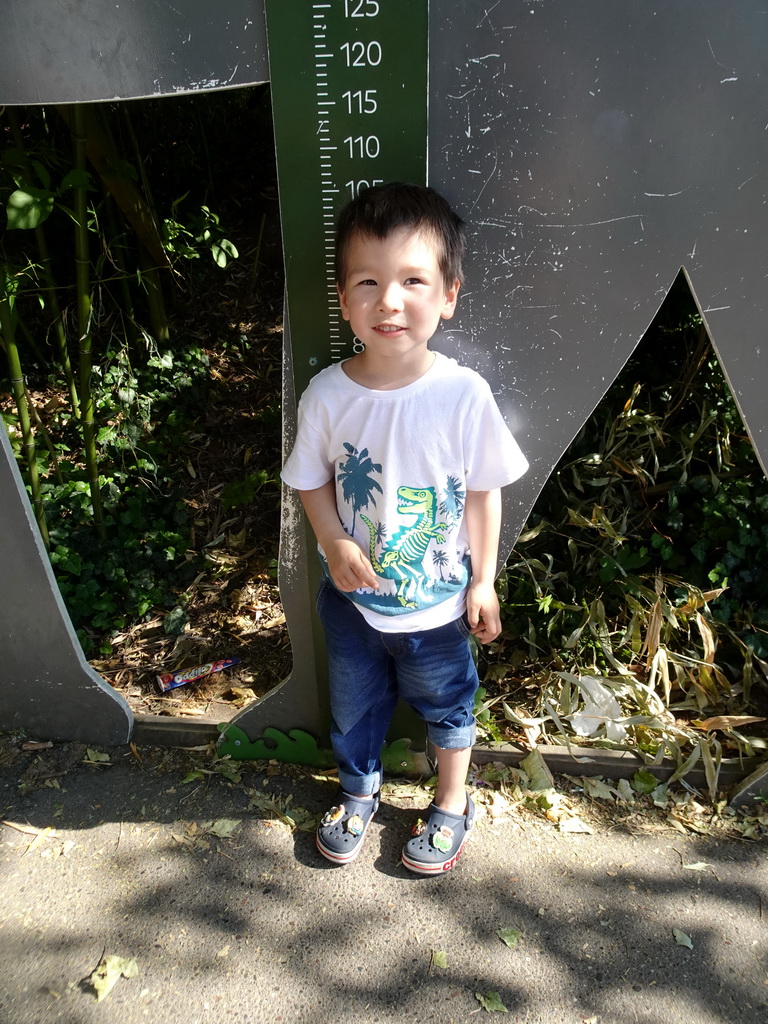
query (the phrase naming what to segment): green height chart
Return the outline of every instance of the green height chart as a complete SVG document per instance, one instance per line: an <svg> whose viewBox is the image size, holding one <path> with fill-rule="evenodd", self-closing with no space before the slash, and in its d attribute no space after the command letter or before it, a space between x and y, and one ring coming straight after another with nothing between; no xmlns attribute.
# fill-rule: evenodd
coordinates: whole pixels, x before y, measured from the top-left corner
<svg viewBox="0 0 768 1024"><path fill-rule="evenodd" d="M300 395L311 377L322 368L354 353L357 343L341 315L335 286L334 263L335 222L339 209L363 187L393 179L426 183L427 119L428 0L266 0L267 28L285 262L287 302L296 395Z"/></svg>

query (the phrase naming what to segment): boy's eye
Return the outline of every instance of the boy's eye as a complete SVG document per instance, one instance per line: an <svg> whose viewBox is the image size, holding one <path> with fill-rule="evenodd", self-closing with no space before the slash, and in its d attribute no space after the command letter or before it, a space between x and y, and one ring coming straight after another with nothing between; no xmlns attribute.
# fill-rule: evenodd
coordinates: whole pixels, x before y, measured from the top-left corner
<svg viewBox="0 0 768 1024"><path fill-rule="evenodd" d="M422 279L418 277L411 277L406 280L405 284L418 284L422 283Z"/></svg>

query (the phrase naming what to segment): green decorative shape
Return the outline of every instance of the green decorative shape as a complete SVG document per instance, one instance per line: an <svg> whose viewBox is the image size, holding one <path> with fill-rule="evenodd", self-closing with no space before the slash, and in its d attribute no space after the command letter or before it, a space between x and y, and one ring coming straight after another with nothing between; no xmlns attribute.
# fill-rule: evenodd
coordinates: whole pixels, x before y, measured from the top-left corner
<svg viewBox="0 0 768 1024"><path fill-rule="evenodd" d="M299 729L290 730L287 734L275 728L267 727L260 738L251 740L241 728L231 723L222 723L218 725L221 734L217 746L218 756L229 756L234 760L276 760L283 763L300 764L325 769L334 767L332 750L320 747L316 738L309 733ZM425 753L412 751L412 741L406 737L383 745L381 753L382 762L385 773L391 776L422 776L428 773L429 767Z"/></svg>
<svg viewBox="0 0 768 1024"><path fill-rule="evenodd" d="M422 770L423 766L417 763L417 759L424 760L424 754L419 755L412 750L412 741L406 737L386 744L382 747L381 758L384 772L393 776L401 775L412 776L419 776L427 773Z"/></svg>
<svg viewBox="0 0 768 1024"><path fill-rule="evenodd" d="M220 756L228 755L237 760L276 760L284 763L301 764L321 768L333 767L334 762L332 752L319 747L317 739L307 732L298 729L290 730L288 734L271 727L265 728L263 736L252 741L240 727L224 722L218 726L222 734L219 740L218 751Z"/></svg>

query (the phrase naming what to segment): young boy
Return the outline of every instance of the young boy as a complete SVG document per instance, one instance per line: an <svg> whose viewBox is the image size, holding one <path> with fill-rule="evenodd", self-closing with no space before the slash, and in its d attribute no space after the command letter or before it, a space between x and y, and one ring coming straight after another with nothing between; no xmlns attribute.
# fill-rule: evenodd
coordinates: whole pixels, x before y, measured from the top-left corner
<svg viewBox="0 0 768 1024"><path fill-rule="evenodd" d="M349 863L358 853L378 805L382 774L380 752L399 695L423 718L437 755L438 782L434 800L402 851L402 861L409 870L428 875L447 871L457 862L474 820L474 807L465 785L475 733L473 707L478 680L468 641L469 634L487 644L501 633L499 607L494 585L500 524L500 488L523 475L528 465L502 418L488 386L480 376L428 347L440 320L453 316L462 279L463 223L435 190L399 182L366 189L341 212L337 233L336 276L341 312L364 347L358 354L317 374L299 403L297 441L281 475L286 484L297 489L317 539L324 573L316 604L325 632L329 664L332 744L339 771L340 793L316 832L319 851L336 864Z"/></svg>

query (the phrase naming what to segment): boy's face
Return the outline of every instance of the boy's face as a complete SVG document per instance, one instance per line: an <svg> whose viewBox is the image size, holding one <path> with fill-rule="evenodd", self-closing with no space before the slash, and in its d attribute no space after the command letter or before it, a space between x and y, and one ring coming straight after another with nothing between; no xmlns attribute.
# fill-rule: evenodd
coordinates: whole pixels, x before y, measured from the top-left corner
<svg viewBox="0 0 768 1024"><path fill-rule="evenodd" d="M407 357L426 347L441 318L447 319L453 316L459 291L459 280L447 287L440 270L434 242L429 237L406 228L398 228L382 240L359 235L352 238L348 247L345 280L338 288L342 314L369 353L386 357Z"/></svg>

